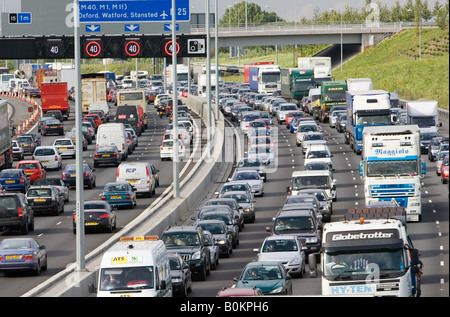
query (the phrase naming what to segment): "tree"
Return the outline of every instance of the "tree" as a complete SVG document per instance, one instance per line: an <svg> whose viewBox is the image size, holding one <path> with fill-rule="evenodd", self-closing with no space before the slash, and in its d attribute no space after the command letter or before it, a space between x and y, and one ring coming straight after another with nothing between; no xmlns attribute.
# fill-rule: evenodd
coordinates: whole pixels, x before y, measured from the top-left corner
<svg viewBox="0 0 450 317"><path fill-rule="evenodd" d="M429 9L428 6L428 2L429 1L425 0L424 1L422 4L422 18L425 22L429 21L432 17L432 13Z"/></svg>
<svg viewBox="0 0 450 317"><path fill-rule="evenodd" d="M408 0L404 7L403 6L401 11L402 13L402 21L405 22L413 22L414 20L414 6L412 0Z"/></svg>
<svg viewBox="0 0 450 317"><path fill-rule="evenodd" d="M447 0L446 4L439 8L439 9L436 16L436 23L439 27L439 28L443 30L449 27L449 1Z"/></svg>
<svg viewBox="0 0 450 317"><path fill-rule="evenodd" d="M402 9L400 5L399 0L397 0L394 6L391 11L391 21L394 22L401 22L402 20Z"/></svg>

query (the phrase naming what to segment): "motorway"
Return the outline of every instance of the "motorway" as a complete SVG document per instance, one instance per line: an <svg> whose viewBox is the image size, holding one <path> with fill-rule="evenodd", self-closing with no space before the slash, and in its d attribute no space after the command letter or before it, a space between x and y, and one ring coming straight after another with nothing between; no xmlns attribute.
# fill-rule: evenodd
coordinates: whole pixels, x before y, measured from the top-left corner
<svg viewBox="0 0 450 317"><path fill-rule="evenodd" d="M263 197L256 197L256 223L247 224L240 233L240 243L229 258L221 258L219 267L203 282L195 281L189 297L213 297L223 287L228 287L234 284L232 279L239 275L245 264L256 259L256 253L252 250L260 247L267 234L265 227L272 224L272 218L284 203L292 172L303 166L303 160L300 148L295 145L295 135L290 133L283 125L275 125L278 129L278 159L276 171L268 174ZM448 212L449 208L448 187L441 184L435 172L435 163L429 162L425 154L422 159L427 162L427 174L423 179L423 219L421 223L408 223L408 231L415 245L421 252L424 265L424 274L422 280L422 297L449 297L448 275L449 225ZM0 285L8 284L8 289L0 287L0 296L19 296L63 269L67 264L75 261L75 240L72 231L72 211L74 207L75 190L71 190L71 200L66 206L66 212L60 216L36 217L36 230L29 234L47 247L49 254L49 269L38 277L22 275L0 276ZM363 183L359 176L359 158L344 142L344 137L326 123L321 124L333 155L334 176L337 180L337 201L333 203L333 213L332 220L338 220L348 208L364 205ZM159 119L153 110L150 114L151 127L139 139L140 145L130 159L150 160L160 169L161 185L157 190L157 198L172 181L172 162L160 162L158 148L164 127L168 122L167 118ZM293 295L317 295L321 293L320 278L309 278L308 270L304 278L294 280ZM85 199L98 199L98 195L105 182L114 181L115 169L102 167L97 169L97 188L84 191ZM138 208L131 210L119 210L118 231L156 198L138 199ZM110 233L86 234L86 251L88 252L108 238ZM90 145L84 155L85 160L89 163L95 145ZM21 101L11 101L16 110L16 115L20 115L21 105ZM205 194L205 200L214 197L214 191L221 184L215 184L210 193ZM43 138L43 144L50 144L55 137L47 136ZM69 126L74 124L73 116L64 125ZM50 172L49 175L59 175L61 172ZM11 234L0 234L3 239ZM198 206L192 206L193 215ZM73 160L68 159L63 162L68 163ZM186 224L192 223L187 219Z"/></svg>
<svg viewBox="0 0 450 317"><path fill-rule="evenodd" d="M57 273L65 269L68 264L76 262L75 243L75 236L72 231L72 219L75 208L75 188L70 190L70 200L65 205L65 212L57 216L35 216L35 230L27 235L36 239L40 244L45 245L48 252L48 270L43 272L38 276L32 276L20 273L0 276L0 297L16 297L20 296ZM153 106L149 106L149 127L139 138L139 145L126 162L145 160L152 162L159 171L160 185L156 190L156 194L151 198L138 198L137 205L134 209L118 209L117 214L117 229L110 233L86 233L85 246L86 254L93 250L135 218L163 193L172 182L173 165L171 161L161 161L160 157L159 148L165 128L169 121L166 116L161 119L157 116ZM116 167L111 166L101 166L96 169L96 188L84 190L84 200L98 200L102 189L106 183L115 181ZM14 116L12 121L16 126L19 119L28 116L27 109L29 104L22 100L6 98L14 108ZM88 150L83 153L83 162L90 164L93 168L93 160L92 156L95 148L95 140L92 145L88 145ZM41 145L51 145L55 139L61 137L54 135L41 137ZM67 133L75 123L74 111L72 112L68 121L64 121L64 128ZM61 177L61 171L47 171L47 177ZM15 233L0 233L0 239L19 236ZM63 158L63 165L75 163L75 159ZM180 165L180 172L184 168L183 161ZM37 133L37 127L29 132ZM32 158L27 155L25 159ZM112 106L113 112L116 107ZM8 288L2 286L7 284Z"/></svg>

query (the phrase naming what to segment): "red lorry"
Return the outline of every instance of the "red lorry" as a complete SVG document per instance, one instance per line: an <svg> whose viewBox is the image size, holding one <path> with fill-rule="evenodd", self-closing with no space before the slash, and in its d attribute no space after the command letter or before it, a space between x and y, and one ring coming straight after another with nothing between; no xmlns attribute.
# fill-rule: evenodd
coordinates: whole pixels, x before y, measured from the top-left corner
<svg viewBox="0 0 450 317"><path fill-rule="evenodd" d="M69 112L68 91L66 82L57 82L55 83L41 83L41 101L42 113L45 115L46 112L50 110L59 110L62 112L64 120L67 120L69 116Z"/></svg>

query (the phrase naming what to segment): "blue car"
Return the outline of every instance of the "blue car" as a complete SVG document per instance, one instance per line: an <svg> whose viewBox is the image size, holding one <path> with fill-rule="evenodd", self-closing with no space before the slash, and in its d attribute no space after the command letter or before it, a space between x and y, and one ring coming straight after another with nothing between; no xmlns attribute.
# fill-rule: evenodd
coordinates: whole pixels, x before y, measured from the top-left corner
<svg viewBox="0 0 450 317"><path fill-rule="evenodd" d="M63 170L61 175L61 179L62 179L66 186L76 186L76 164L67 164ZM88 164L83 164L83 182L84 186L86 186L90 189L94 188L96 185L96 179L95 168L90 168L92 167Z"/></svg>
<svg viewBox="0 0 450 317"><path fill-rule="evenodd" d="M236 287L257 287L262 291L264 295L292 295L292 282L291 277L285 270L281 262L275 261L256 261L248 263L242 272L240 277L233 280L237 282Z"/></svg>
<svg viewBox="0 0 450 317"><path fill-rule="evenodd" d="M127 182L113 182L111 183L107 183L104 188L101 195L101 199L106 201L112 206L127 206L133 209L136 205L136 192L134 188Z"/></svg>
<svg viewBox="0 0 450 317"><path fill-rule="evenodd" d="M41 270L47 270L47 252L45 246L39 244L34 238L9 238L0 242L0 271L33 271L38 276L41 272Z"/></svg>
<svg viewBox="0 0 450 317"><path fill-rule="evenodd" d="M23 169L5 169L0 172L0 183L5 191L19 191L23 193L26 193L28 189L31 185L31 182L27 175Z"/></svg>

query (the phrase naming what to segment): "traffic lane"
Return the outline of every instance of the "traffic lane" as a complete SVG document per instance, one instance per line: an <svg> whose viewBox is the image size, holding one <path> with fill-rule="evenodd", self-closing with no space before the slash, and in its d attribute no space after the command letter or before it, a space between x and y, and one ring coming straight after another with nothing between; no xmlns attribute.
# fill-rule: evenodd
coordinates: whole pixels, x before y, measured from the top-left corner
<svg viewBox="0 0 450 317"><path fill-rule="evenodd" d="M19 296L41 283L51 276L66 268L67 264L75 262L75 239L73 233L72 212L75 208L75 189L70 189L70 201L65 206L65 212L57 217L51 216L36 216L36 230L29 234L42 244L46 245L49 256L49 266L47 271L43 272L41 276L36 277L20 274L14 274L15 279L7 280L12 284L10 288L0 290L0 296ZM163 130L168 122L168 118L161 120L153 120L154 126L143 134L139 139L140 143L145 145L142 156L138 156L133 153L126 162L131 162L138 159L150 159L160 171L161 180L160 185L156 190L156 195L152 198L139 198L137 208L130 210L118 210L118 227L114 233L118 231L150 205L165 189L172 181L172 163L160 164L159 159L159 143L162 138ZM100 167L97 171L97 188L84 190L84 200L99 199L99 195L104 184L109 180L115 181L116 167ZM85 246L86 254L108 239L112 234L104 233L86 234ZM92 156L95 146L95 141L93 145L88 145L88 150L83 152L83 161L92 164ZM46 136L42 138L42 145L52 144L58 136ZM75 118L71 117L63 123L69 130L75 123ZM60 177L62 171L48 171L48 177ZM64 159L63 164L75 163L75 159ZM149 118L154 117L149 112ZM140 149L140 145L136 150Z"/></svg>
<svg viewBox="0 0 450 317"><path fill-rule="evenodd" d="M427 173L422 181L422 208L423 218L421 223L408 223L408 230L415 247L418 248L421 254L421 259L424 264L422 280L422 296L449 297L448 272L449 255L448 257L449 243L448 239L449 233L449 216L448 185L441 184L440 177L436 175L435 170L436 162L429 162L426 155L422 155L422 160L427 161Z"/></svg>
<svg viewBox="0 0 450 317"><path fill-rule="evenodd" d="M267 174L267 179L264 185L264 197L256 196L255 206L256 218L254 223L246 223L244 227L239 234L240 243L233 251L229 258L220 258L220 265L211 274L206 280L201 282L195 281L193 286L193 290L190 296L195 297L214 297L222 287L230 287L235 284L233 277L239 277L242 270L246 264L257 259L257 254L253 249L259 249L264 239L271 234L265 231L266 227L273 225L273 218L284 203L286 199L286 187L289 185L292 172L293 160L298 159L298 155L293 154L291 150L295 150L288 143L279 129L277 133L278 145L278 164L275 172Z"/></svg>

